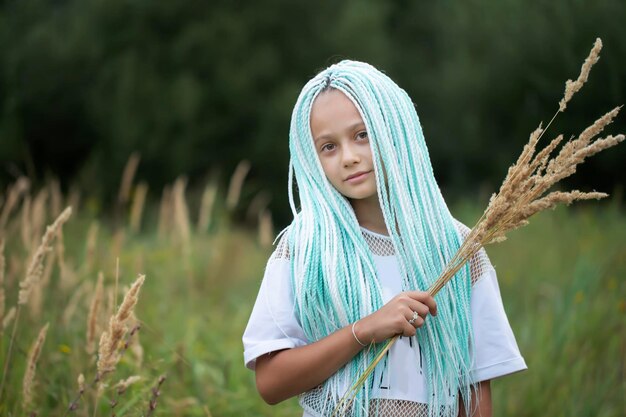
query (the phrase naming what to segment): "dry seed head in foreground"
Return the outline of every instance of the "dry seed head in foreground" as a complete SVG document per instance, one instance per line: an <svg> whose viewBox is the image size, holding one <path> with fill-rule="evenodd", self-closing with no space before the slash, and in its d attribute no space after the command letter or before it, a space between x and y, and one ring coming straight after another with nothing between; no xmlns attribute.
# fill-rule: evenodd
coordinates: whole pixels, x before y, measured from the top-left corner
<svg viewBox="0 0 626 417"><path fill-rule="evenodd" d="M562 112L566 109L567 104L571 99L575 93L579 91L587 80L592 66L599 60L599 54L602 48L602 42L600 38L597 38L589 55L582 65L580 74L576 81L568 80L566 82L566 86L563 99L559 103L559 111Z"/></svg>
<svg viewBox="0 0 626 417"><path fill-rule="evenodd" d="M22 396L24 410L28 409L32 402L32 389L34 384L34 380L37 362L44 344L49 324L47 322L40 331L37 338L31 347L28 355L26 369L23 380L23 385Z"/></svg>
<svg viewBox="0 0 626 417"><path fill-rule="evenodd" d="M127 329L126 323L130 317L137 302L140 289L143 284L145 279L145 275L140 275L125 296L123 301L116 314L110 319L108 330L103 333L100 339L97 365L98 373L101 376L109 372L114 371L119 358L118 347Z"/></svg>
<svg viewBox="0 0 626 417"><path fill-rule="evenodd" d="M71 207L67 207L55 221L51 226L48 226L41 243L37 249L26 272L24 280L20 282L20 287L18 304L22 305L27 303L29 298L30 293L35 285L37 285L42 274L43 270L43 261L47 253L52 249L51 244L58 231L69 218L72 212Z"/></svg>

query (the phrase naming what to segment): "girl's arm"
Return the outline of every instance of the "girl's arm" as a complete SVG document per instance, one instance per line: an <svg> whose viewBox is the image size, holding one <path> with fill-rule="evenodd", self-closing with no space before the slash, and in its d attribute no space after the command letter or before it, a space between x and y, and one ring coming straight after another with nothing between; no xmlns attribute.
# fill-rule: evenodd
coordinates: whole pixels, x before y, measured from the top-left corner
<svg viewBox="0 0 626 417"><path fill-rule="evenodd" d="M304 346L272 352L256 359L256 382L258 391L267 403L274 404L314 388L326 380L364 348L357 341L352 333L352 326L349 325L316 342ZM357 339L364 343L379 343L397 334L408 336L415 335L417 327L421 327L427 314L436 315L436 304L432 296L425 292L411 291L399 294L377 311L356 322L354 329ZM411 325L408 321L413 318L414 311L420 315Z"/></svg>
<svg viewBox="0 0 626 417"><path fill-rule="evenodd" d="M471 414L466 414L463 402L459 400L459 417L464 417L468 416L473 417L492 417L492 405L490 384L490 380L480 381L476 390L472 389L471 396Z"/></svg>

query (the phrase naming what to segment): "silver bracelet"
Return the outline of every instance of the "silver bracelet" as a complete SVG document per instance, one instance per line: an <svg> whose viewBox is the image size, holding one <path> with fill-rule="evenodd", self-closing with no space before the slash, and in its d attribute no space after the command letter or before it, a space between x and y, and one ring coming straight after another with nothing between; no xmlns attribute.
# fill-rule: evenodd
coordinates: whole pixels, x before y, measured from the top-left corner
<svg viewBox="0 0 626 417"><path fill-rule="evenodd" d="M361 342L356 335L355 330L355 326L358 321L357 319L357 321L353 323L352 328L352 333L355 339L362 347L366 347L368 345Z"/></svg>

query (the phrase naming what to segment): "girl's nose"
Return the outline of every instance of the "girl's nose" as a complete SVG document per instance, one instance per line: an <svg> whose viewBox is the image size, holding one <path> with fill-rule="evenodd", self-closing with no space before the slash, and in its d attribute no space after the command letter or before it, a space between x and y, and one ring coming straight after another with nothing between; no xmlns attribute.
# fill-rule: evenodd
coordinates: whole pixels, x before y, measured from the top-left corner
<svg viewBox="0 0 626 417"><path fill-rule="evenodd" d="M345 146L343 152L343 162L344 166L349 166L354 164L360 162L361 159L356 148L353 146Z"/></svg>

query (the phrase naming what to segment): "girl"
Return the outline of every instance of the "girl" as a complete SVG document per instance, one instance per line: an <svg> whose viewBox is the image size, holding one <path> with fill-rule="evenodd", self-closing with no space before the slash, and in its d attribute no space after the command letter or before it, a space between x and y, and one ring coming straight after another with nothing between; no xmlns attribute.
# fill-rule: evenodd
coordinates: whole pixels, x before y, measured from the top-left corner
<svg viewBox="0 0 626 417"><path fill-rule="evenodd" d="M339 410L339 415L364 416L422 416L491 415L490 379L526 369L502 306L495 272L483 249L433 298L425 292L455 253L469 229L452 218L434 178L418 117L409 96L385 75L366 63L343 61L322 71L305 85L293 109L289 140L290 144L289 197L295 220L282 232L280 242L268 262L265 275L243 339L246 366L256 371L257 388L264 400L272 405L298 394L305 416L328 416ZM400 337L347 407L337 408L342 397L379 351L379 343L399 333ZM294 174L301 207L296 209L293 192Z"/></svg>

